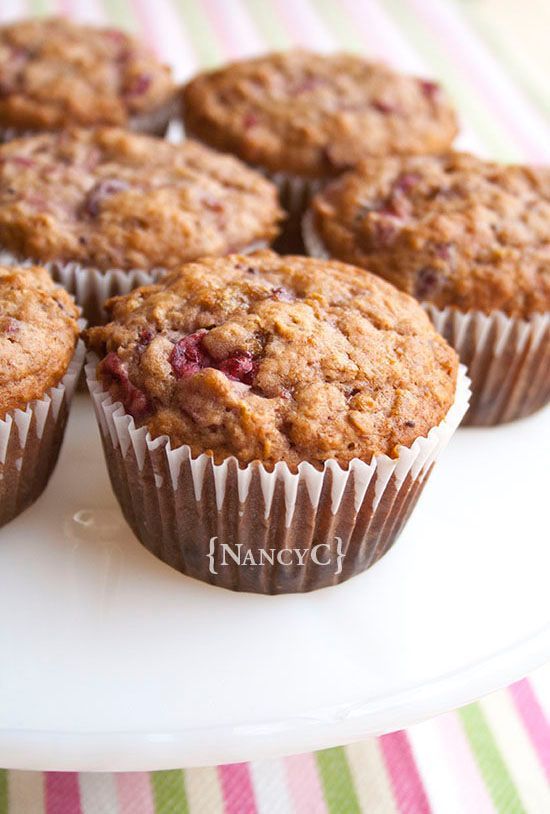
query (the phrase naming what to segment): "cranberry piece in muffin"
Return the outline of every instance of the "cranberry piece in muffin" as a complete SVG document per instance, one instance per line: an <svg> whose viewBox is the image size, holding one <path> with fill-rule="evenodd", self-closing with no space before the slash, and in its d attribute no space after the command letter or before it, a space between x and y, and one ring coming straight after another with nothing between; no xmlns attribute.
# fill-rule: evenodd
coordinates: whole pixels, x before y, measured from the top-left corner
<svg viewBox="0 0 550 814"><path fill-rule="evenodd" d="M138 135L117 128L77 129L20 139L0 146L0 246L18 257L35 259L40 262L76 262L99 271L170 268L205 254L220 255L259 242L269 242L276 233L280 214L275 186L231 156L224 156L190 140L176 145L154 137Z"/></svg>
<svg viewBox="0 0 550 814"><path fill-rule="evenodd" d="M377 454L396 455L399 445L409 445L443 420L455 398L457 357L437 333L417 303L382 280L350 266L300 257L282 257L270 251L253 254L203 259L172 272L162 283L137 290L108 304L113 321L85 332L86 343L102 358L97 369L102 383L132 412L134 392L112 380L113 354L123 378L147 398L149 413L135 417L137 425L146 426L153 437L168 434L173 447L189 444L194 455L209 451L217 461L234 455L243 465L258 459L269 467L282 460L294 469L303 460L318 466L330 458L344 464L357 457L367 461ZM144 349L142 339L144 331L153 337ZM288 296L272 296L282 289Z"/></svg>
<svg viewBox="0 0 550 814"><path fill-rule="evenodd" d="M122 31L76 24L65 19L50 18L20 21L0 27L0 128L18 131L59 129L72 125L92 126L99 125L120 125L150 132L164 131L173 106L175 85L169 68L160 64L144 45Z"/></svg>
<svg viewBox="0 0 550 814"><path fill-rule="evenodd" d="M366 156L439 152L449 147L457 131L456 117L444 91L434 82L400 74L382 64L370 62L356 55L346 54L324 55L298 50L267 55L231 64L217 70L200 74L186 85L183 94L183 115L188 132L214 147L232 152L242 159L273 173L281 172L307 178L323 178L336 175Z"/></svg>

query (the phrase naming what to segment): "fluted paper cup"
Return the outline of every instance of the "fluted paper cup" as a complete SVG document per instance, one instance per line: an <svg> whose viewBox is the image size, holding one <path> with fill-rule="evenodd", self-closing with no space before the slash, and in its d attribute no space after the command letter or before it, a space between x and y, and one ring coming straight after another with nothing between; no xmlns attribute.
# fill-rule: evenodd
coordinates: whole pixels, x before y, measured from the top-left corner
<svg viewBox="0 0 550 814"><path fill-rule="evenodd" d="M303 592L340 583L370 567L392 546L411 513L436 460L463 417L469 400L469 382L464 367L460 367L454 402L443 421L408 447L400 446L397 458L377 456L368 464L356 458L345 469L335 460L326 461L321 470L304 461L293 471L282 461L269 470L257 461L243 467L233 456L218 464L206 453L194 458L188 445L173 449L167 436L152 439L145 427L136 429L134 421L119 402L115 402L96 377L97 357L90 355L85 371L98 422L111 482L127 522L143 545L156 556L185 575L232 590L271 594Z"/></svg>
<svg viewBox="0 0 550 814"><path fill-rule="evenodd" d="M472 397L469 409L463 422L464 426L493 426L526 417L550 403L550 312L535 313L528 319L512 317L499 310L486 314L475 310L465 312L453 307L441 309L428 302L421 304L438 331L457 352L462 363L467 366L472 385ZM315 229L311 212L304 215L302 227L305 249L310 256L328 259L330 255Z"/></svg>
<svg viewBox="0 0 550 814"><path fill-rule="evenodd" d="M25 408L10 410L0 421L0 526L5 525L29 506L42 494L55 467L63 439L71 401L81 372L85 356L84 344L79 340L66 373L57 385L49 389L42 398L29 402Z"/></svg>

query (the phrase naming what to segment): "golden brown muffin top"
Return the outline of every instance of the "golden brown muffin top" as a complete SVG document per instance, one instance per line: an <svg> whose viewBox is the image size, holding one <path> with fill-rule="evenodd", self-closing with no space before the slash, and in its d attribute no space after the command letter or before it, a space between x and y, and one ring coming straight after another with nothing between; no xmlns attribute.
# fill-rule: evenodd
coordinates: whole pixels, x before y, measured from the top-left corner
<svg viewBox="0 0 550 814"><path fill-rule="evenodd" d="M204 254L218 255L241 249L258 240L269 241L277 232L277 222L281 215L275 186L231 156L224 156L191 140L176 145L154 137L133 134L120 129L104 128L98 130L76 129L15 140L0 147L0 245L20 257L34 259L42 263L49 261L74 261L101 269L172 268Z"/></svg>
<svg viewBox="0 0 550 814"><path fill-rule="evenodd" d="M10 267L0 266L0 417L4 418L5 412L19 407L23 409L28 402L42 397L50 387L57 385L65 374L72 358L79 332L77 321L79 311L70 295L54 283L46 270L39 267Z"/></svg>
<svg viewBox="0 0 550 814"><path fill-rule="evenodd" d="M444 418L454 400L458 362L456 354L435 331L418 303L379 278L347 265L301 257L283 257L266 250L255 254L203 259L174 271L162 284L144 287L110 301L111 323L85 332L86 343L103 358L97 370L103 383L153 437L168 434L174 446L189 444L194 455L209 452L218 461L233 455L243 464L258 460L269 466L284 460L294 469L303 460L318 466L331 457L344 465L355 457L368 461L378 454L396 455L399 444L409 446Z"/></svg>
<svg viewBox="0 0 550 814"><path fill-rule="evenodd" d="M186 85L183 94L183 115L188 132L212 146L232 152L245 161L275 171L283 171L310 177L324 177L338 174L364 157L374 155L439 152L449 147L457 131L456 116L442 89L434 82L400 74L383 64L371 62L352 54L325 55L299 50L292 50L234 63L214 71L200 74Z"/></svg>
<svg viewBox="0 0 550 814"><path fill-rule="evenodd" d="M312 201L314 227L329 253L338 259L361 266L385 278L402 290L439 307L454 306L460 310L503 311L512 316L527 317L533 313L550 310L550 169L498 164L463 153L453 153L442 156L395 158L365 162L354 171L333 182Z"/></svg>
<svg viewBox="0 0 550 814"><path fill-rule="evenodd" d="M24 20L0 27L0 126L21 129L44 130L61 128L70 125L92 126L101 124L127 125L134 116L153 111L168 103L176 91L170 69L160 64L152 53L139 41L117 29L81 25L59 18Z"/></svg>

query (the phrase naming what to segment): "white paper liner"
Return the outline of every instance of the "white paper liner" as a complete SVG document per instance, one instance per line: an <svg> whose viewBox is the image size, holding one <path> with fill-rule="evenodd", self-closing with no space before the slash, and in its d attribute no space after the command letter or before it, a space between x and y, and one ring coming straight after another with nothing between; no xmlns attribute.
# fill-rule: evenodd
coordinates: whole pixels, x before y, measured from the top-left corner
<svg viewBox="0 0 550 814"><path fill-rule="evenodd" d="M441 309L428 302L421 304L438 331L457 352L462 363L467 366L472 383L472 397L469 409L463 422L464 426L491 426L512 421L531 414L550 402L550 312L535 314L529 319L511 317L498 310L488 314L474 310L464 312L452 307ZM329 260L330 255L314 227L312 212L308 211L303 218L302 231L305 249L310 256Z"/></svg>
<svg viewBox="0 0 550 814"><path fill-rule="evenodd" d="M150 270L136 269L129 270L111 269L103 271L74 262L63 263L54 261L47 262L19 258L9 251L0 249L0 265L15 265L26 266L37 264L47 269L55 282L63 286L73 297L82 310L83 316L90 325L103 324L108 316L103 304L111 297L127 294L136 287L157 283L166 272L164 268L155 268ZM257 241L241 249L240 253L250 253L268 246L267 241Z"/></svg>
<svg viewBox="0 0 550 814"><path fill-rule="evenodd" d="M437 456L441 453L467 409L470 392L465 368L460 365L455 400L444 420L424 437L417 438L410 448L400 446L397 459L377 455L370 464L354 458L346 469L331 459L319 470L305 461L293 472L281 461L270 472L258 461L242 467L232 456L218 465L205 453L194 458L188 445L173 449L167 435L153 440L145 427L136 429L133 418L105 391L96 376L97 356L89 355L86 376L101 433L112 484L128 522L142 543L164 561L190 576L233 589L270 593L304 591L340 582L372 565L391 546L412 510ZM207 553L211 539L257 550L264 544L275 549L292 548L293 542L310 549L313 545L328 544L335 557L339 542L345 548L347 560L339 575L317 565L292 569L281 566L255 569L236 567L217 575L210 572Z"/></svg>
<svg viewBox="0 0 550 814"><path fill-rule="evenodd" d="M45 488L56 463L62 442L70 405L84 363L85 349L83 342L78 340L73 357L65 374L59 383L48 390L42 398L29 402L24 409L10 410L0 422L0 527L10 521L37 499ZM80 328L86 324L81 320Z"/></svg>
<svg viewBox="0 0 550 814"><path fill-rule="evenodd" d="M287 217L282 225L281 232L274 244L274 248L281 253L303 253L303 246L301 228L302 217L314 195L321 190L325 183L331 179L317 179L302 177L282 172L271 173L264 168L257 166L253 167L275 184L278 190L280 204L287 213Z"/></svg>
<svg viewBox="0 0 550 814"><path fill-rule="evenodd" d="M535 314L528 320L508 316L500 310L486 314L479 311L462 312L452 307L440 309L430 303L422 303L423 307L438 331L457 352L462 362L467 365L472 384L472 401L463 425L476 426L491 426L508 422L530 415L550 403L550 312Z"/></svg>

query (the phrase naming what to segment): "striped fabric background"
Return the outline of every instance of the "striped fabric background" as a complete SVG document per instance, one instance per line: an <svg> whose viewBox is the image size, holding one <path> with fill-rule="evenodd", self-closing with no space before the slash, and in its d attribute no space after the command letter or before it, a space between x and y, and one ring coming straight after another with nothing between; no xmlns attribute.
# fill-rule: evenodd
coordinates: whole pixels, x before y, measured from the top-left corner
<svg viewBox="0 0 550 814"><path fill-rule="evenodd" d="M36 773L0 770L0 814L256 814L326 814L428 814L550 814L550 666L480 702L403 731L350 746L273 761L147 774L108 774ZM144 37L163 59L172 63L181 79L199 68L268 49L302 45L324 50L339 48L359 50L387 60L407 71L439 77L447 86L461 112L463 128L461 144L480 153L505 160L550 161L550 47L550 2L543 0L0 0L0 22L28 14L63 13L86 21L118 24Z"/></svg>

